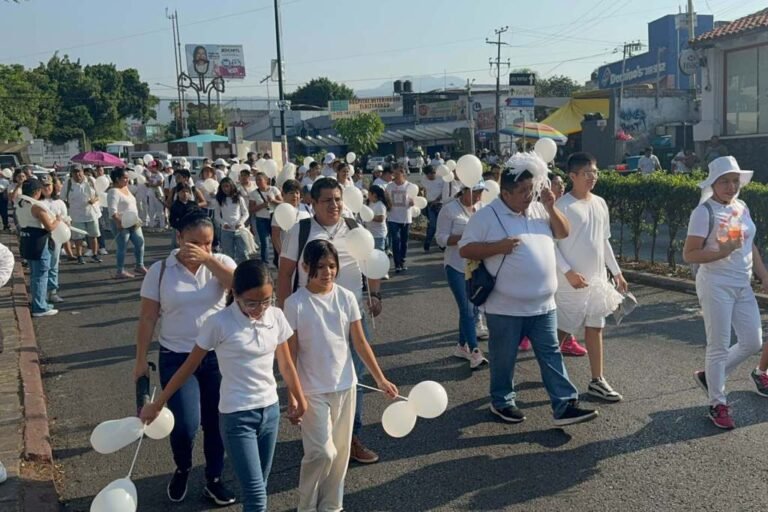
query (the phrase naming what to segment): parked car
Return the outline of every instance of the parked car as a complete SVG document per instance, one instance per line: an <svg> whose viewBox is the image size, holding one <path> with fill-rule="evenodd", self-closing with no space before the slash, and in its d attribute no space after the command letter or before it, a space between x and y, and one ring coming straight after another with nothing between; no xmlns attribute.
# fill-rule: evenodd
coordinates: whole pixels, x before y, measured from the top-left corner
<svg viewBox="0 0 768 512"><path fill-rule="evenodd" d="M379 165L384 166L385 162L385 157L377 156L373 156L368 158L366 169L368 172L372 172L378 164Z"/></svg>

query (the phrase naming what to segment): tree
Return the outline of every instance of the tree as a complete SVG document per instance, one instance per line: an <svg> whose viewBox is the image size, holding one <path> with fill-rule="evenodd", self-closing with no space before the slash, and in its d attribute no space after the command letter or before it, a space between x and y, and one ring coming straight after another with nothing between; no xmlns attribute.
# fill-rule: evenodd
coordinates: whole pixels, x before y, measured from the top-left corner
<svg viewBox="0 0 768 512"><path fill-rule="evenodd" d="M555 75L549 78L542 78L539 73L529 68L520 68L512 70L512 73L533 73L536 77L535 93L536 97L570 97L572 93L577 92L584 88L577 82L569 77L562 75Z"/></svg>
<svg viewBox="0 0 768 512"><path fill-rule="evenodd" d="M378 140L384 132L385 126L378 113L361 113L351 117L337 120L334 124L334 127L341 137L347 142L349 149L359 155L372 154L376 152L378 147Z"/></svg>
<svg viewBox="0 0 768 512"><path fill-rule="evenodd" d="M355 97L354 91L345 85L334 82L325 77L321 77L310 80L307 84L300 87L295 91L287 96L290 101L298 105L311 105L323 108L326 108L329 100L340 100L351 99ZM300 106L292 109L295 110L303 110Z"/></svg>

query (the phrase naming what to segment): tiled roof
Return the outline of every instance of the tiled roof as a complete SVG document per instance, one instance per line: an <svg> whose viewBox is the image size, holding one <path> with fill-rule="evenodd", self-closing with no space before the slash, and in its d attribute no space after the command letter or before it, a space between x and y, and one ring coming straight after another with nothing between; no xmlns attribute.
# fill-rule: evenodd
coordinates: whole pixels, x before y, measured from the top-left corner
<svg viewBox="0 0 768 512"><path fill-rule="evenodd" d="M700 35L694 39L694 43L700 43L737 35L760 28L768 28L768 8L738 19L730 23L726 24Z"/></svg>

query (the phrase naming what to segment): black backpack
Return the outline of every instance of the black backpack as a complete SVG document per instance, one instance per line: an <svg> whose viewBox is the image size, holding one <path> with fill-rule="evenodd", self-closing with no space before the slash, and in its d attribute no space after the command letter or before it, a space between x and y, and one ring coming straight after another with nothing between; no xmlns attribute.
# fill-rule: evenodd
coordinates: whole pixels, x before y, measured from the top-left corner
<svg viewBox="0 0 768 512"><path fill-rule="evenodd" d="M303 251L308 241L311 228L311 223L314 218L306 218L299 221L299 240L297 265L300 264ZM349 230L357 228L358 224L355 219L344 217L345 224ZM297 266L297 268L294 275L293 290L294 293L298 289L299 275L299 270Z"/></svg>

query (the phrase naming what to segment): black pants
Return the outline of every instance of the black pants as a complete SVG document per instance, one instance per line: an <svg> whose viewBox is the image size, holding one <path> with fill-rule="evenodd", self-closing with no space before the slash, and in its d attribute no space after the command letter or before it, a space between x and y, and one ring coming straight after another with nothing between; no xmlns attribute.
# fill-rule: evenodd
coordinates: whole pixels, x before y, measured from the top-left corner
<svg viewBox="0 0 768 512"><path fill-rule="evenodd" d="M3 228L6 229L9 227L8 210L8 200L7 196L3 195L4 196L0 196L0 217L2 218Z"/></svg>

